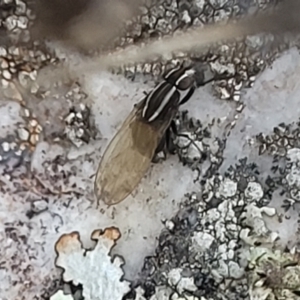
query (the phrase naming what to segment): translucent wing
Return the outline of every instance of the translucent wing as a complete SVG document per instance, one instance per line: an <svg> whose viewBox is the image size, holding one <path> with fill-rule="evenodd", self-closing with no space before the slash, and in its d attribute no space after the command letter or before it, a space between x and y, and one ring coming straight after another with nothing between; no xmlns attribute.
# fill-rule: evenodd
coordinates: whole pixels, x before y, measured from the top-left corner
<svg viewBox="0 0 300 300"><path fill-rule="evenodd" d="M144 123L139 118L140 109L136 106L125 120L121 127L108 146L100 162L95 181L95 191L98 201L102 200L108 205L117 204L126 198L136 187L148 169L157 146L164 132L169 125L171 118L167 118L167 120L155 126Z"/></svg>

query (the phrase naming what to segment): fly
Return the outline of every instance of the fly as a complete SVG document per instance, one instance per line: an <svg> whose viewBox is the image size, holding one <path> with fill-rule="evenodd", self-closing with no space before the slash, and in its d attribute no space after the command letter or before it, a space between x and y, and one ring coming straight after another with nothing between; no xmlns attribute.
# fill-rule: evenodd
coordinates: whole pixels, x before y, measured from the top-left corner
<svg viewBox="0 0 300 300"><path fill-rule="evenodd" d="M190 99L193 94L196 87L195 81L194 70L190 68L179 66L164 74L162 82L160 83L135 106L109 144L105 151L99 164L95 179L94 188L98 204L101 199L108 205L114 205L124 200L137 186L149 167L156 153L162 149L165 142L165 135L170 127L171 123L177 112L179 107Z"/></svg>

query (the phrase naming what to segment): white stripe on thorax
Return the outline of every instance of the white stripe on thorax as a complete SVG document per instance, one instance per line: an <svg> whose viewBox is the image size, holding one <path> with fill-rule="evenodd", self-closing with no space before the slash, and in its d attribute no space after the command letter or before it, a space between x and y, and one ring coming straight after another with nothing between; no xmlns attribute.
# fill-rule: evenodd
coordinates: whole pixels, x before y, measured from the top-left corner
<svg viewBox="0 0 300 300"><path fill-rule="evenodd" d="M171 89L165 97L161 104L151 117L150 117L148 121L150 122L154 120L162 111L168 103L170 99L176 91L177 90L176 87L172 86Z"/></svg>
<svg viewBox="0 0 300 300"><path fill-rule="evenodd" d="M149 103L153 95L156 91L156 90L160 88L160 86L164 84L166 82L164 81L163 81L157 85L147 97L147 99L145 105L143 109L143 114L141 115L145 116L147 109L148 109Z"/></svg>
<svg viewBox="0 0 300 300"><path fill-rule="evenodd" d="M169 79L167 78L171 76L171 75L179 70L180 70L181 67L180 66L175 68L174 68L169 71L164 77L167 79Z"/></svg>
<svg viewBox="0 0 300 300"><path fill-rule="evenodd" d="M175 83L176 86L179 86L180 81L183 80L183 79L188 77L188 76L185 72L180 78L179 77Z"/></svg>
<svg viewBox="0 0 300 300"><path fill-rule="evenodd" d="M196 72L192 69L188 69L190 70L186 70L184 74L180 75L182 76L178 78L175 83L176 86L179 86L180 81L194 74Z"/></svg>

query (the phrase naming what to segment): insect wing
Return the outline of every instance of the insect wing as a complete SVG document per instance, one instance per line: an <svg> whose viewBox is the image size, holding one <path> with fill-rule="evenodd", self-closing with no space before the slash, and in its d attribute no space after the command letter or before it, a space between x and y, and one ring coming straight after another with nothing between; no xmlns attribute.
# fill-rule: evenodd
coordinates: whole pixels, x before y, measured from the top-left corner
<svg viewBox="0 0 300 300"><path fill-rule="evenodd" d="M168 125L166 122L156 129L152 126L143 122L138 118L139 108L135 107L126 119L106 149L100 162L95 181L95 191L98 201L102 200L108 205L113 205L118 203L125 199L136 187L146 172L149 167L159 141Z"/></svg>

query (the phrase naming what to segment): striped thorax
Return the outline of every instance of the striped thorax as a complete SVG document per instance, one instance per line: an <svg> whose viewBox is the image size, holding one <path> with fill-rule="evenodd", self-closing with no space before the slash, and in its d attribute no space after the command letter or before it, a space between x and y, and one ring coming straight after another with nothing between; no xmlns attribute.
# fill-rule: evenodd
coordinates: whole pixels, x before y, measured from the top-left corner
<svg viewBox="0 0 300 300"><path fill-rule="evenodd" d="M180 67L176 67L164 74L163 78L164 80L155 87L146 97L144 106L142 112L142 118L147 122L151 122L162 119L166 116L171 109L176 109L182 104L189 100L193 93L195 88L194 79L194 70L189 68Z"/></svg>

